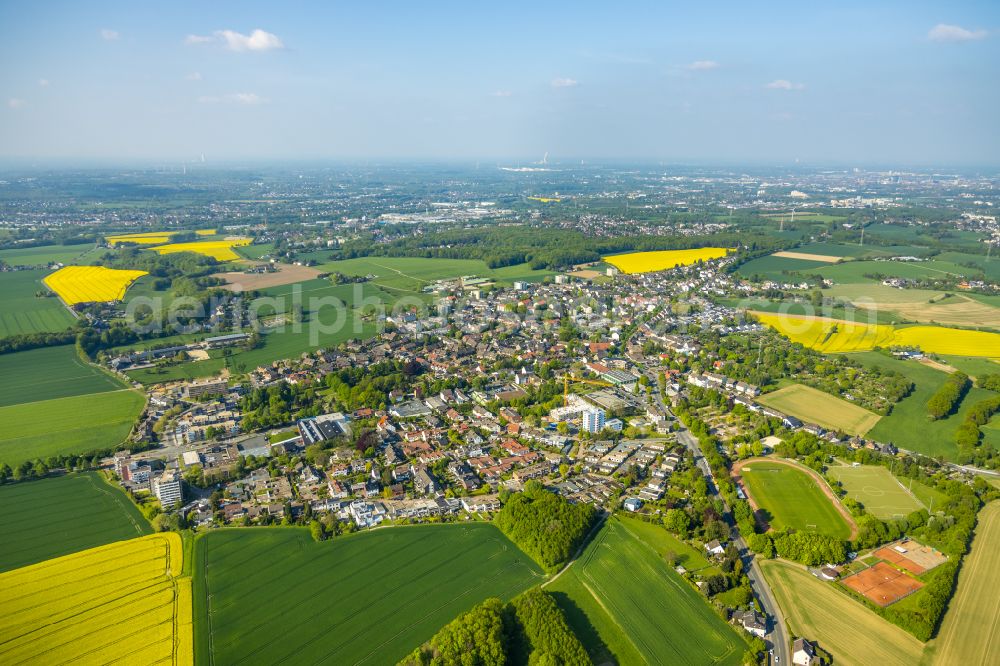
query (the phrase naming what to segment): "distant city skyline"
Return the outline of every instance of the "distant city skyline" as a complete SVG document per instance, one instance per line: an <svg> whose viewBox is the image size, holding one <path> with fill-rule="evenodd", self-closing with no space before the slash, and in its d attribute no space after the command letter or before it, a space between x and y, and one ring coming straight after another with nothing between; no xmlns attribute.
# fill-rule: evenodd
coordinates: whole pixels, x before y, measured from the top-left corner
<svg viewBox="0 0 1000 666"><path fill-rule="evenodd" d="M988 2L847 2L818 8L800 3L681 5L662 3L506 3L496 7L469 3L351 3L177 2L163 6L98 0L92 3L3 3L0 15L0 160L80 161L163 160L213 163L266 160L473 160L514 162L601 160L689 163L1000 166L1000 5Z"/></svg>

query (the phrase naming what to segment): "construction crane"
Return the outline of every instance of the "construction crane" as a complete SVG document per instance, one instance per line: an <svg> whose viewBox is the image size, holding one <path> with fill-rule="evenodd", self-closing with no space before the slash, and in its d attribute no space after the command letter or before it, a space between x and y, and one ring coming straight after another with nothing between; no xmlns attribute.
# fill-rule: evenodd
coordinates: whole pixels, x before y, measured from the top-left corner
<svg viewBox="0 0 1000 666"><path fill-rule="evenodd" d="M566 374L563 376L564 380L564 406L568 406L569 383L571 381L575 383L582 383L605 387L614 386L611 382L601 380L587 379Z"/></svg>

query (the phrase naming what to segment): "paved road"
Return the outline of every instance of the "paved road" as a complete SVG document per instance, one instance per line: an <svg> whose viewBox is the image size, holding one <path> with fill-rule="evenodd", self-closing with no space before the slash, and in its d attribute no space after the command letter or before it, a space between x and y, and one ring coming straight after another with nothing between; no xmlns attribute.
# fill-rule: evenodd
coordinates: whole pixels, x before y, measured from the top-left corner
<svg viewBox="0 0 1000 666"><path fill-rule="evenodd" d="M727 508L726 519L737 536L733 540L738 549L753 591L765 614L772 620L772 630L768 636L775 664L790 664L789 644L781 612L758 565L743 538L735 528L735 523ZM685 427L678 432L677 439L692 452L696 464L706 477L710 494L718 496L718 489L708 464L703 455L697 438Z"/></svg>

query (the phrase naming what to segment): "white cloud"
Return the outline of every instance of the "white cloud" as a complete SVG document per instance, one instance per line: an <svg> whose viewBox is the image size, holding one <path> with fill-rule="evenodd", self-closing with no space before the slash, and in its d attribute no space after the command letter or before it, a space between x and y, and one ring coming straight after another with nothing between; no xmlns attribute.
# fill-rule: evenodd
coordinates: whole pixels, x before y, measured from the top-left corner
<svg viewBox="0 0 1000 666"><path fill-rule="evenodd" d="M100 29L100 35L103 40L108 41L114 41L120 39L120 34L118 31L106 28Z"/></svg>
<svg viewBox="0 0 1000 666"><path fill-rule="evenodd" d="M247 93L242 92L238 93L233 93L222 96L205 96L199 97L198 101L205 104L228 103L250 106L254 106L264 104L270 101L269 99L262 97L255 93Z"/></svg>
<svg viewBox="0 0 1000 666"><path fill-rule="evenodd" d="M18 109L23 108L27 104L25 100L18 98L10 98L7 102L8 108L13 109Z"/></svg>
<svg viewBox="0 0 1000 666"><path fill-rule="evenodd" d="M188 35L185 39L185 43L189 45L197 45L211 43L221 43L229 50L236 52L253 51L266 51L282 49L284 45L281 39L274 34L260 29L256 29L248 35L232 30L217 30L211 35Z"/></svg>
<svg viewBox="0 0 1000 666"><path fill-rule="evenodd" d="M700 61L695 61L685 66L686 69L693 71L704 71L716 69L721 66L718 62L710 60L698 60Z"/></svg>
<svg viewBox="0 0 1000 666"><path fill-rule="evenodd" d="M490 93L491 96L504 98L512 96L512 92L508 90L499 90L494 92Z"/></svg>
<svg viewBox="0 0 1000 666"><path fill-rule="evenodd" d="M185 79L189 81L201 81L203 77L200 72L194 71L196 72L192 72L185 76Z"/></svg>
<svg viewBox="0 0 1000 666"><path fill-rule="evenodd" d="M987 35L987 31L982 29L977 29L971 30L954 25L944 24L938 24L931 29L928 33L928 38L933 41L944 42L957 42L972 41L984 39Z"/></svg>
<svg viewBox="0 0 1000 666"><path fill-rule="evenodd" d="M574 87L578 85L577 81L571 78L556 78L551 81L551 86L557 88Z"/></svg>
<svg viewBox="0 0 1000 666"><path fill-rule="evenodd" d="M50 81L46 79L42 78L41 77L38 81L38 86L41 87L47 87L50 85Z"/></svg>
<svg viewBox="0 0 1000 666"><path fill-rule="evenodd" d="M794 83L788 80L782 79L777 79L765 85L765 88L776 90L803 90L806 86L801 83Z"/></svg>

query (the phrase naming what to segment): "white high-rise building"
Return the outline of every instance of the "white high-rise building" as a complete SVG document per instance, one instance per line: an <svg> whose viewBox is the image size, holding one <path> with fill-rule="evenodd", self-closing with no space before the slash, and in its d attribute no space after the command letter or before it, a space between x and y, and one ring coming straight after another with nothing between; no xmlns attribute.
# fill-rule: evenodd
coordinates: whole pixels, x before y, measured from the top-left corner
<svg viewBox="0 0 1000 666"><path fill-rule="evenodd" d="M583 411L582 416L582 430L592 433L598 433L604 428L606 415L603 409L588 409Z"/></svg>
<svg viewBox="0 0 1000 666"><path fill-rule="evenodd" d="M177 502L182 500L183 495L182 488L182 480L180 474L175 470L170 470L165 472L159 477L154 480L154 492L164 508L171 507Z"/></svg>

